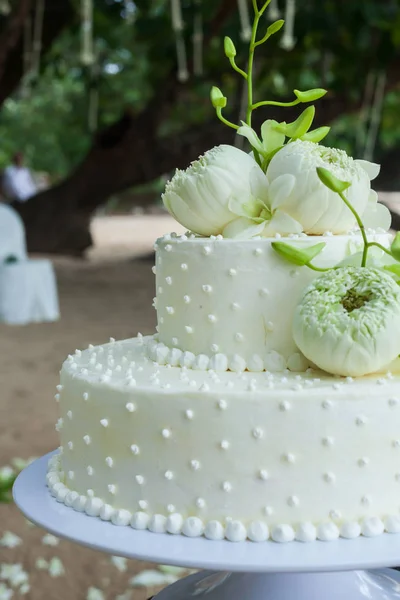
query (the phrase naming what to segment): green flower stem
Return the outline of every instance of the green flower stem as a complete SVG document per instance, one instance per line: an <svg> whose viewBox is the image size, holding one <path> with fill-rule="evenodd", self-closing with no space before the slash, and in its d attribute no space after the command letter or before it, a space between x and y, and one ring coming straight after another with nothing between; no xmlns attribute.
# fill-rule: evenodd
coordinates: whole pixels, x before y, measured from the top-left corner
<svg viewBox="0 0 400 600"><path fill-rule="evenodd" d="M369 242L368 245L368 247L376 246L387 254L392 258L393 258L393 256L390 250L386 248L382 245L376 242Z"/></svg>
<svg viewBox="0 0 400 600"><path fill-rule="evenodd" d="M367 259L369 243L367 238L364 225L360 217L357 212L353 207L348 201L342 192L337 192L343 201L353 214L360 229L364 244L364 246L362 258L361 267L365 267Z"/></svg>
<svg viewBox="0 0 400 600"><path fill-rule="evenodd" d="M253 24L252 31L251 39L249 49L248 72L247 74L248 102L246 117L246 123L251 127L252 108L253 102L253 69L255 48L255 44L257 32L260 16L258 9L256 0L253 0L253 3L255 12L255 16Z"/></svg>
<svg viewBox="0 0 400 600"><path fill-rule="evenodd" d="M322 272L326 272L331 270L331 268L325 268L317 267L311 263L308 263L304 266L306 266L313 270L313 271Z"/></svg>
<svg viewBox="0 0 400 600"><path fill-rule="evenodd" d="M291 102L268 101L262 101L252 105L253 110L263 106L271 105L273 106L290 107L295 106L301 103L302 102L298 99L295 100Z"/></svg>
<svg viewBox="0 0 400 600"><path fill-rule="evenodd" d="M219 107L216 108L216 113L218 117L221 121L223 123L229 127L233 129L238 130L239 128L239 126L229 121L225 118L223 117L222 113L222 109Z"/></svg>
<svg viewBox="0 0 400 600"><path fill-rule="evenodd" d="M230 57L232 58L229 58L230 63L233 69L238 73L246 80L248 79L248 75L245 71L238 67L238 66L235 61L234 57Z"/></svg>
<svg viewBox="0 0 400 600"><path fill-rule="evenodd" d="M260 10L258 7L257 0L253 0L253 5L255 16L253 24L250 44L249 49L248 71L247 75L248 91L248 104L246 116L246 123L251 126L253 103L253 74L254 56L256 45L257 45L256 40L259 22L261 17L270 3L271 0L267 0Z"/></svg>

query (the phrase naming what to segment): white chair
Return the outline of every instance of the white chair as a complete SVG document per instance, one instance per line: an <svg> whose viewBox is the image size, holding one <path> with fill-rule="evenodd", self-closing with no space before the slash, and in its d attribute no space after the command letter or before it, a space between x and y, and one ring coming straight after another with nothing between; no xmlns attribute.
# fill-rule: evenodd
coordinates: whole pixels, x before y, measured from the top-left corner
<svg viewBox="0 0 400 600"><path fill-rule="evenodd" d="M51 261L39 259L31 260L27 257L24 225L18 214L9 206L0 203L0 320L8 324L23 325L33 322L45 322L56 321L59 317L59 307L56 280L53 267Z"/></svg>
<svg viewBox="0 0 400 600"><path fill-rule="evenodd" d="M18 213L9 206L3 203L0 203L0 262L4 262L7 258L12 256L20 260L26 259L27 257L25 231L23 222Z"/></svg>

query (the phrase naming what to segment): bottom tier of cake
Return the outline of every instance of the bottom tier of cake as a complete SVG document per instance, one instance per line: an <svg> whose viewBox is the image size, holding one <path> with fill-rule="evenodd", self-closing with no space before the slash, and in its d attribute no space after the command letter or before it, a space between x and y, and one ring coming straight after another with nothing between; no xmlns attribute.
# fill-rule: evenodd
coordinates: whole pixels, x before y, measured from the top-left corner
<svg viewBox="0 0 400 600"><path fill-rule="evenodd" d="M60 502L93 516L139 529L219 539L287 542L296 539L304 541L333 539L400 531L400 377L389 374L356 380L330 377L312 370L302 373L240 373L189 370L185 368L156 365L147 358L143 349L144 340L139 338L92 348L71 356L63 365L57 399L60 403L61 417L58 423L62 443L60 455L51 459L47 479L51 492Z"/></svg>

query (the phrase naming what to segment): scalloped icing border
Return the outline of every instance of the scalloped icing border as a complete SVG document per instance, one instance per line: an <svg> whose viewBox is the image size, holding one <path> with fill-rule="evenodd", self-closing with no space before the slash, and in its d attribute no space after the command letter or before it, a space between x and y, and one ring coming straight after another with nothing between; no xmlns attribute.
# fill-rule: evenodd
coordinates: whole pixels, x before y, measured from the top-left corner
<svg viewBox="0 0 400 600"><path fill-rule="evenodd" d="M188 537L205 537L209 540L221 540L225 539L232 542L241 542L247 539L254 542L262 542L271 541L281 543L286 543L294 541L307 542L318 540L323 541L333 541L341 537L348 539L353 539L362 535L366 537L375 537L385 532L390 533L400 533L400 517L395 515L387 516L384 520L378 517L371 517L365 518L360 521L350 521L342 523L339 528L334 522L326 522L315 525L309 522L300 523L296 529L289 524L283 524L277 525L270 529L264 521L254 521L247 527L240 520L229 520L225 525L217 520L211 520L205 523L198 517L185 518L179 513L168 515L155 514L151 515L143 511L133 513L124 509L115 509L98 497L81 495L77 492L69 489L62 481L64 475L60 468L60 454L51 457L48 463L46 482L51 494L57 501L79 512L83 512L92 517L98 517L104 521L109 521L117 526L129 526L137 530L148 530L154 533L182 534Z"/></svg>
<svg viewBox="0 0 400 600"><path fill-rule="evenodd" d="M263 359L260 355L255 354L247 361L240 355L234 354L230 357L222 353L217 353L211 357L205 354L201 354L195 355L193 352L183 351L178 348L172 348L159 341L157 335L145 337L145 355L152 361L161 366L165 365L189 368L193 370L202 371L212 370L221 372L225 371L240 372L248 371L253 372L260 372L264 371L275 372L282 372L287 369L293 372L305 372L308 368L312 368L312 364L299 352L294 353L286 360L282 355L275 351L267 352Z"/></svg>

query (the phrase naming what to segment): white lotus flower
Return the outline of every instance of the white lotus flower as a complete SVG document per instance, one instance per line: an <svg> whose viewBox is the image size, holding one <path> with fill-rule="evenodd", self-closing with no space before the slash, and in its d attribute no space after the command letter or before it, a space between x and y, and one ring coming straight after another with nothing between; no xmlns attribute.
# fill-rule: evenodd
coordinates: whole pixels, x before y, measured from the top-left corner
<svg viewBox="0 0 400 600"><path fill-rule="evenodd" d="M295 312L293 324L293 334L295 342L306 357L320 368L330 373L345 376L359 376L376 372L396 358L400 353L400 288L391 276L380 269L364 267L344 267L331 270L315 280L306 290Z"/></svg>
<svg viewBox="0 0 400 600"><path fill-rule="evenodd" d="M244 203L248 202L251 196L250 174L254 169L263 174L261 169L251 156L239 149L229 145L220 145L210 150L197 160L192 163L185 171L177 170L173 178L166 186L165 192L162 197L165 207L177 221L195 233L206 236L220 234L227 224L237 217L229 207L229 202L234 195Z"/></svg>
<svg viewBox="0 0 400 600"><path fill-rule="evenodd" d="M300 223L280 209L280 205L285 202L292 192L296 181L294 176L289 174L280 175L271 185L261 169L252 169L250 176L251 195L247 202L243 202L243 198L236 195L229 201L229 207L232 212L239 217L227 225L223 231L223 236L228 238L245 239L255 236L272 237L277 233L284 235L301 233L303 229Z"/></svg>
<svg viewBox="0 0 400 600"><path fill-rule="evenodd" d="M352 181L351 185L344 193L351 204L368 226L388 228L390 221L386 207L377 204L376 192L371 191L370 181L378 175L380 168L377 164L362 160L354 160L341 150L324 147L312 142L297 140L285 145L272 159L267 170L268 181L272 184L283 175L291 175L296 179L292 192L278 207L301 224L307 234L322 234L327 231L337 234L348 232L356 225L354 216L338 195L323 185L316 172L317 166L326 168L342 181Z"/></svg>

